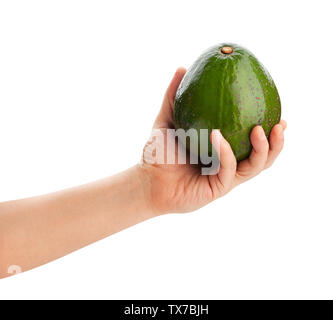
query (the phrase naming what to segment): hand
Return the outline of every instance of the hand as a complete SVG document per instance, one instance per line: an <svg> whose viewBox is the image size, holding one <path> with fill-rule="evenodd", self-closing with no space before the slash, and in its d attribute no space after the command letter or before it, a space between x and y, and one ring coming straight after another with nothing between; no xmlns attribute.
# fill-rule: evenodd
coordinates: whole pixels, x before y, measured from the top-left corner
<svg viewBox="0 0 333 320"><path fill-rule="evenodd" d="M271 166L283 148L284 138L283 134L287 125L285 121L281 120L279 124L275 125L272 130L268 141L261 126L256 126L251 133L251 140L253 148L252 152L249 158L238 163L238 165L231 148L229 144L223 137L219 130L214 130L211 135L211 141L215 149L220 151L220 167L219 172L215 175L201 175L200 168L196 165L191 165L187 160L187 164L151 164L143 158L140 167L148 178L149 182L149 200L155 213L159 214L171 212L187 212L195 210L224 195L238 185L257 175L263 170ZM166 135L166 128L174 128L173 118L174 100L177 89L186 71L184 68L179 68L176 72L166 92L161 109L154 124L154 129L160 129ZM176 150L178 150L176 141Z"/></svg>

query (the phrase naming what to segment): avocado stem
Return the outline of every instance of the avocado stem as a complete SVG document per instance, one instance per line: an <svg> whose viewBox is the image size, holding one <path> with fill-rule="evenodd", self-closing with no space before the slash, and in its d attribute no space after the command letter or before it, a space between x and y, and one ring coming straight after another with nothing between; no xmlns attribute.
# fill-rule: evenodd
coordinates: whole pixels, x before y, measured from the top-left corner
<svg viewBox="0 0 333 320"><path fill-rule="evenodd" d="M226 47L222 47L221 52L225 54L231 54L233 52L233 48L228 46L224 46Z"/></svg>

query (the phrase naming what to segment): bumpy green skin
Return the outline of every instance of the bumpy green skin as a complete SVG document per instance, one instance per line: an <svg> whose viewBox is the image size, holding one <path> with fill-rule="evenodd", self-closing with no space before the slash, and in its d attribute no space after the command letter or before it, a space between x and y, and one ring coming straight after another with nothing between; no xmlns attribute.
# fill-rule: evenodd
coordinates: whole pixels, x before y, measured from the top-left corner
<svg viewBox="0 0 333 320"><path fill-rule="evenodd" d="M176 129L181 128L186 130L193 128L197 130L202 129L219 129L230 144L237 160L242 160L248 157L251 151L250 133L254 126L261 124L268 138L273 126L280 122L281 110L281 104L277 89L270 75L252 53L238 45L230 43L223 43L210 48L202 54L186 73L178 89L175 99L174 120ZM220 49L225 46L233 47L233 54L223 54Z"/></svg>

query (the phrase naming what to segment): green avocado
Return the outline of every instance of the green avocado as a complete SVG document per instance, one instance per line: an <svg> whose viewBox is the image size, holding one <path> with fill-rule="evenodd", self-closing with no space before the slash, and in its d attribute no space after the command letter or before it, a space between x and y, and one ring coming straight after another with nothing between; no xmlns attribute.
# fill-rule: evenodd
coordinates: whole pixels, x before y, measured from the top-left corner
<svg viewBox="0 0 333 320"><path fill-rule="evenodd" d="M230 43L223 43L210 48L201 55L187 71L177 91L175 98L174 121L176 130L180 128L186 130L195 129L200 142L200 129L208 129L209 135L212 129L220 129L222 134L229 143L238 162L249 157L252 148L250 137L250 132L257 125L261 125L268 137L273 126L280 122L281 112L281 103L277 89L269 73L250 51L238 45ZM212 147L209 141L208 145L210 152ZM188 140L184 143L189 147Z"/></svg>

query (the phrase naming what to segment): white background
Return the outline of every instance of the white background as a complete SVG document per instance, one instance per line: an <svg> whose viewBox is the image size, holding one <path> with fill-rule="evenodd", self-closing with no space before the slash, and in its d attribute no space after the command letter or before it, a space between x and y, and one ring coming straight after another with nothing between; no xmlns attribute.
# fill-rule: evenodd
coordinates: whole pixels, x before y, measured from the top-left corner
<svg viewBox="0 0 333 320"><path fill-rule="evenodd" d="M226 41L238 43L250 49L267 68L273 77L281 95L284 119L288 121L285 149L273 167L253 180L239 187L223 198L194 213L164 216L142 223L49 264L11 278L0 280L0 298L104 298L115 299L208 298L215 299L252 298L333 298L333 246L332 173L332 136L333 106L332 102L333 42L331 34L333 27L331 1L65 1L0 1L0 201L4 201L46 193L73 186L114 174L136 163L159 108L165 90L177 66L188 66L209 46Z"/></svg>

